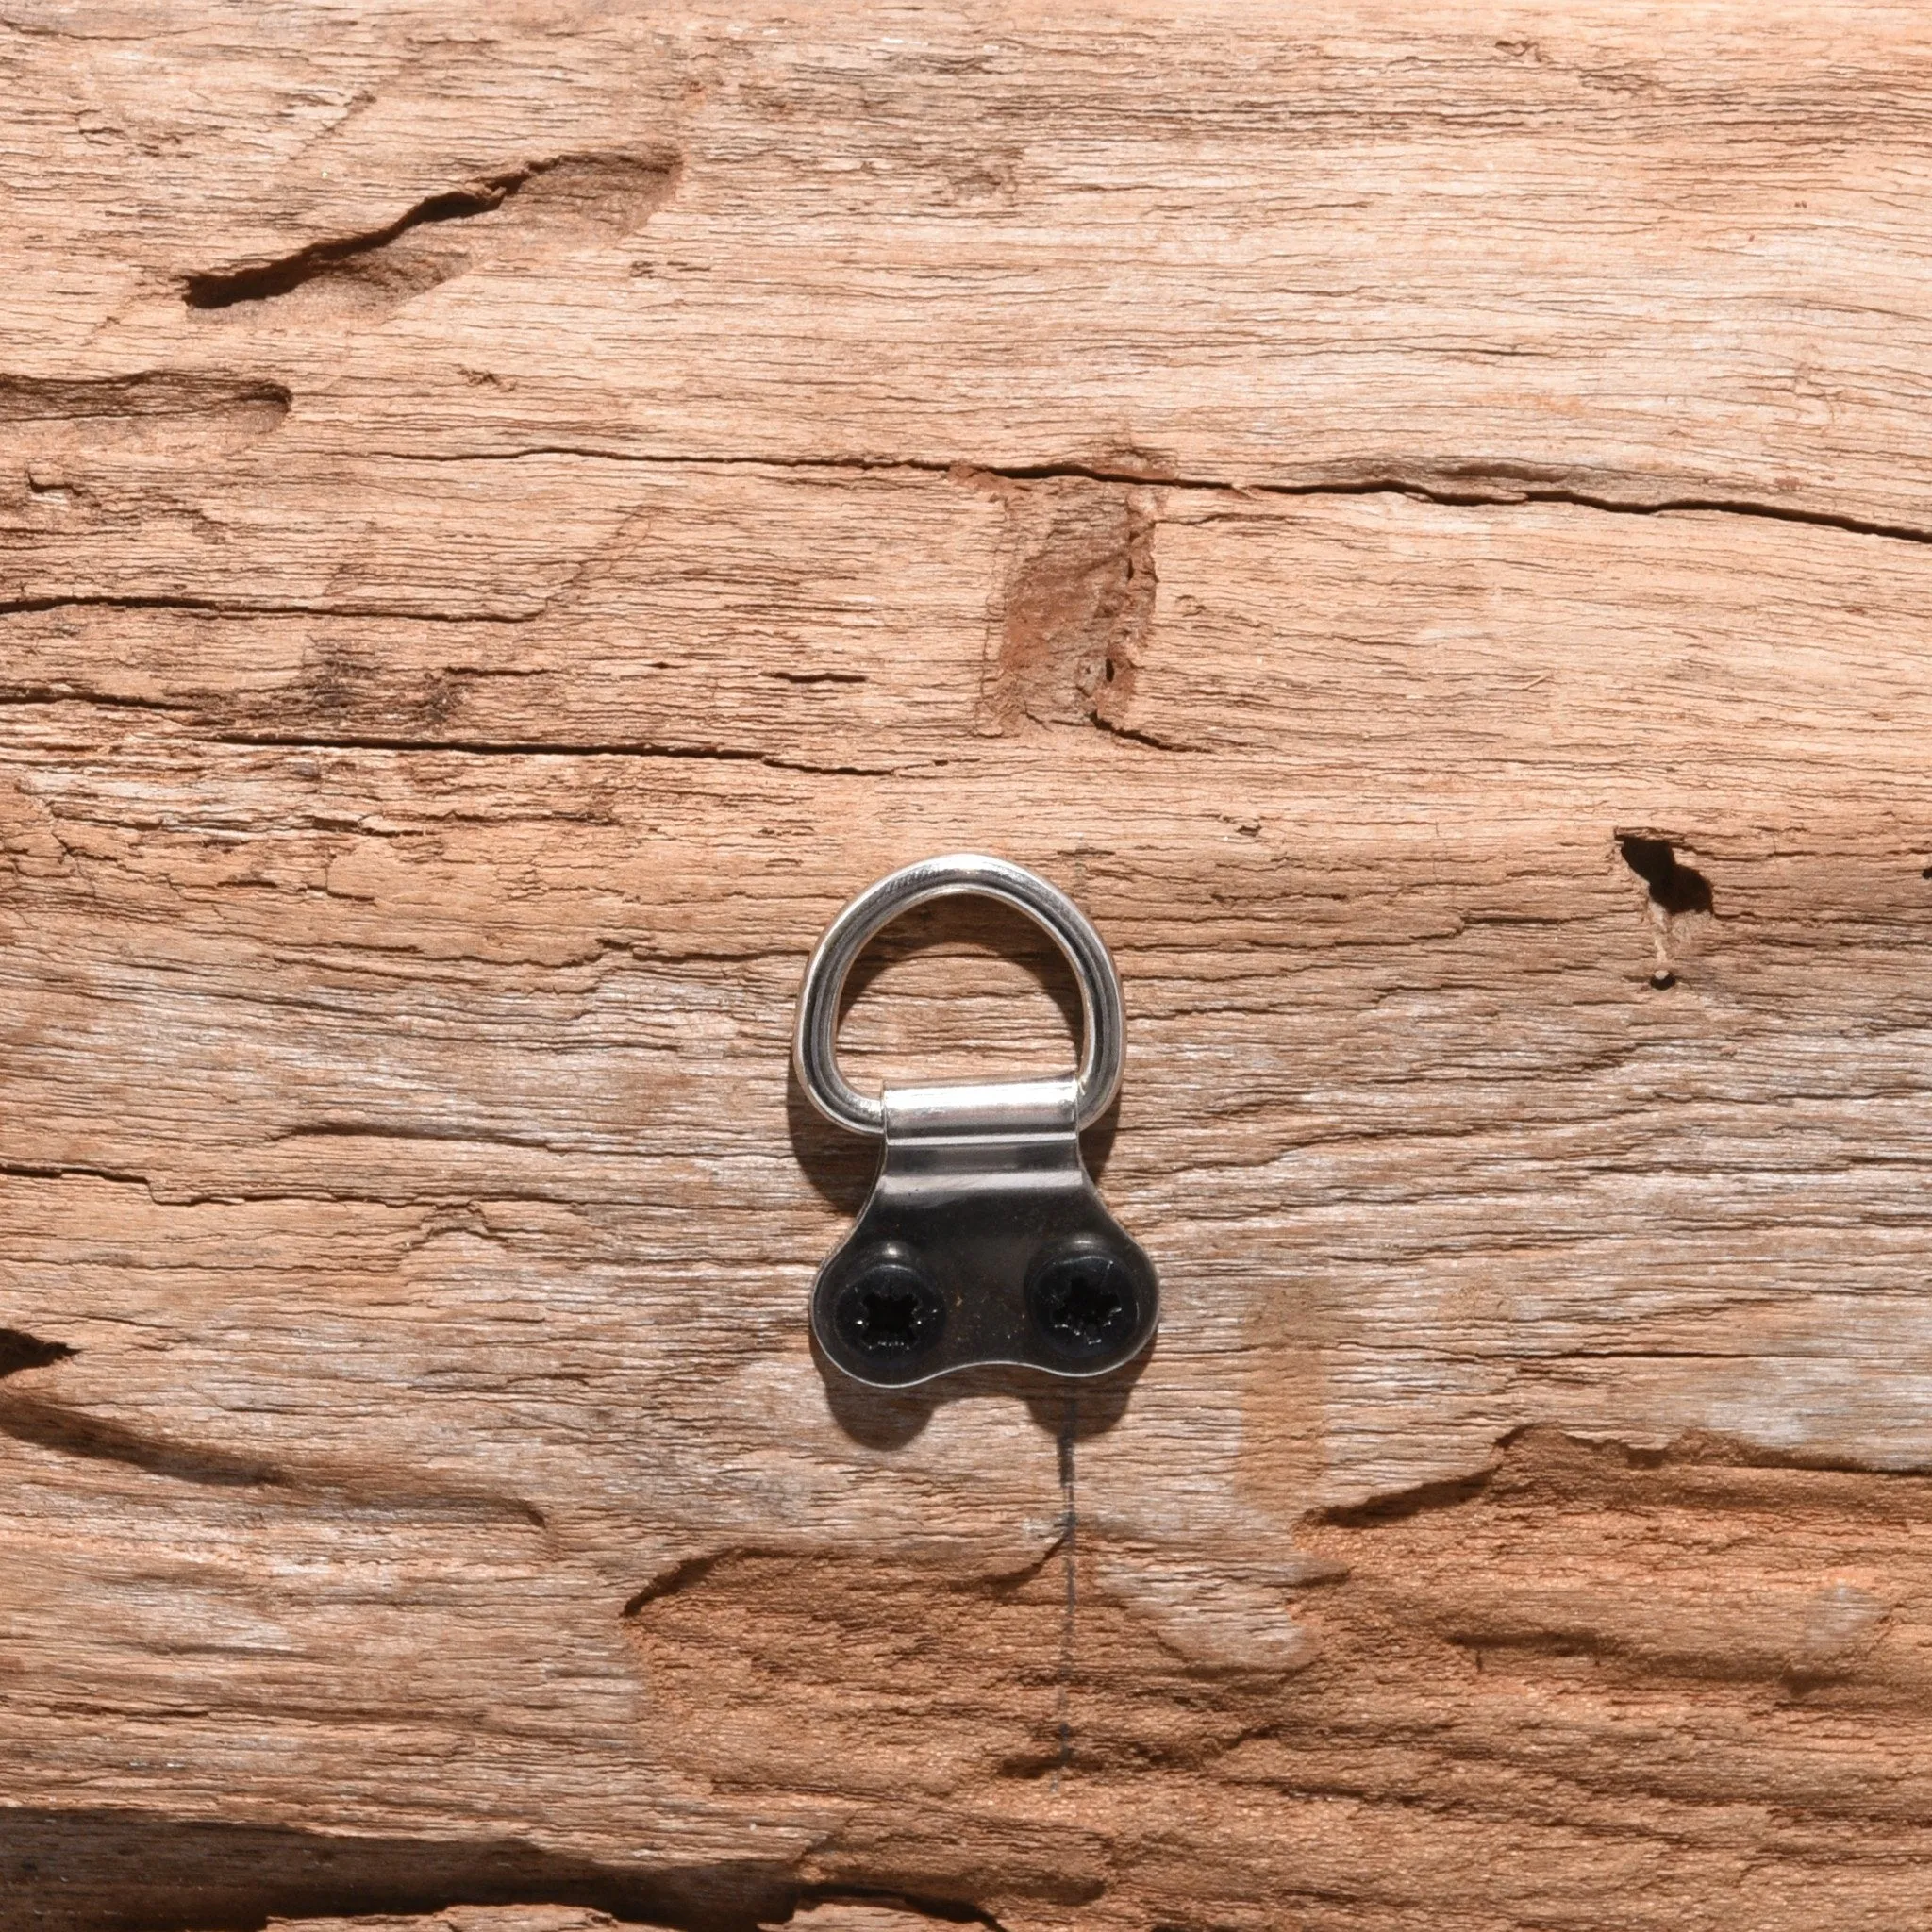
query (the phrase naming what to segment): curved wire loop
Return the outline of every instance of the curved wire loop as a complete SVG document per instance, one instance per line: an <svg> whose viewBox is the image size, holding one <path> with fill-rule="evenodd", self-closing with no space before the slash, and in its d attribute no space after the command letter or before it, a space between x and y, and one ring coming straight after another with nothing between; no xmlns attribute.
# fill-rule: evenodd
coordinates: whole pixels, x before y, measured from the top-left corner
<svg viewBox="0 0 1932 1932"><path fill-rule="evenodd" d="M1031 918L1053 939L1074 972L1083 1008L1083 1045L1076 1079L1078 1125L1087 1127L1105 1111L1119 1088L1124 1054L1124 1010L1119 978L1110 956L1095 929L1068 896L1036 874L1006 860L977 854L955 854L918 861L888 875L854 898L829 925L808 963L799 999L793 1060L801 1085L816 1108L832 1122L858 1134L882 1135L886 1126L882 1100L860 1094L845 1080L837 1062L836 1042L840 1000L849 972L865 946L889 923L921 904L947 896L974 895L999 900Z"/></svg>

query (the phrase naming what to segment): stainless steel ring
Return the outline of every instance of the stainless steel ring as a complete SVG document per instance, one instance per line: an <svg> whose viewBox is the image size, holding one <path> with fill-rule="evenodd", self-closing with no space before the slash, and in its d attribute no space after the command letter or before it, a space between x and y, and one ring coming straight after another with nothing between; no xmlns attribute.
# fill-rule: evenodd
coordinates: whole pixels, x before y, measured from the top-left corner
<svg viewBox="0 0 1932 1932"><path fill-rule="evenodd" d="M836 1124L857 1133L881 1135L885 1124L882 1102L860 1094L845 1080L837 1064L836 1041L840 999L850 969L872 938L900 914L936 898L966 894L989 897L1009 905L1033 919L1054 940L1073 969L1081 998L1084 1039L1076 1081L1078 1124L1085 1128L1106 1111L1119 1087L1124 1054L1124 1009L1118 974L1107 948L1092 925L1068 897L1043 879L1015 864L987 855L957 854L919 861L883 878L852 900L828 926L808 967L800 995L793 1059L801 1085L818 1109Z"/></svg>

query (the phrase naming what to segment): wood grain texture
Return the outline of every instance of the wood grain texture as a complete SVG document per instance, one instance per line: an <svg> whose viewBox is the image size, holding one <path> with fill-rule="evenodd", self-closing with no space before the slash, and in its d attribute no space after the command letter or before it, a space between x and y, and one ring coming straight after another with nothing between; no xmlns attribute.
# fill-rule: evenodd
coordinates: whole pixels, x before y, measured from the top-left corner
<svg viewBox="0 0 1932 1932"><path fill-rule="evenodd" d="M15 7L0 25L8 308L0 386L0 1926L139 1931L591 1932L612 1924L798 1932L1841 1927L1890 1932L1932 1915L1925 1142L1932 1056L1931 22L1917 8L1539 4L708 8L181 6ZM882 1400L827 1381L807 1342L808 1284L866 1189L870 1150L820 1124L786 1073L802 961L837 907L893 864L958 846L1004 852L1070 889L1121 961L1130 1021L1125 1093L1088 1149L1112 1205L1163 1269L1166 1325L1137 1374L1077 1399L1002 1375ZM1054 1065L1077 1009L1045 941L999 914L955 906L906 921L869 958L841 1041L862 1083Z"/></svg>

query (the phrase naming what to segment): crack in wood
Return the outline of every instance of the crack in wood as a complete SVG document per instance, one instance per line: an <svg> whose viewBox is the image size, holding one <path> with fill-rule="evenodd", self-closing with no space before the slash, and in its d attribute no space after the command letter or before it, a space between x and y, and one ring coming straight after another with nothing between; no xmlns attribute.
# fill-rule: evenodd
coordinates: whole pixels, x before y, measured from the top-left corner
<svg viewBox="0 0 1932 1932"><path fill-rule="evenodd" d="M366 452L400 461L426 463L492 462L559 457L648 466L842 472L869 475L898 472L961 478L987 477L1013 483L1072 481L1251 497L1397 496L1456 508L1507 508L1543 503L1635 517L1695 513L1757 518L1921 544L1932 543L1932 528L1732 494L1662 490L1650 496L1589 490L1532 465L1507 462L1378 467L1357 475L1327 475L1304 481L1236 480L1177 471L1060 461L1000 464L904 456L741 454L737 455L631 450L580 443L541 443L504 450L434 451L384 448Z"/></svg>
<svg viewBox="0 0 1932 1932"><path fill-rule="evenodd" d="M398 298L421 292L467 265L460 258L424 257L407 265L375 260L413 230L496 214L518 197L587 211L615 232L627 232L662 206L675 190L683 159L672 150L650 152L614 151L558 155L522 164L424 197L389 222L369 229L322 238L284 255L185 275L179 285L183 302L192 309L210 310L274 300L311 282L331 278L361 279Z"/></svg>
<svg viewBox="0 0 1932 1932"><path fill-rule="evenodd" d="M192 1445L142 1432L40 1397L0 1391L0 1435L45 1450L84 1458L115 1462L175 1480L216 1487L279 1488L289 1484L285 1472L274 1463L201 1445Z"/></svg>
<svg viewBox="0 0 1932 1932"><path fill-rule="evenodd" d="M253 417L263 430L280 425L293 401L289 387L274 379L194 371L159 369L115 376L49 377L0 373L0 425L75 424L94 421L138 422L143 419L192 419L235 412Z"/></svg>
<svg viewBox="0 0 1932 1932"><path fill-rule="evenodd" d="M177 1818L141 1809L0 1807L0 1872L55 1881L32 1885L32 1920L0 1919L42 1932L97 1932L104 1924L150 1932L260 1932L270 1920L435 1913L455 1905L561 1905L590 1907L620 1921L685 1932L756 1932L759 1924L791 1917L814 1895L787 1858L615 1864L506 1838L417 1838Z"/></svg>
<svg viewBox="0 0 1932 1932"><path fill-rule="evenodd" d="M516 613L480 611L453 613L432 609L356 604L320 605L269 600L258 601L169 592L149 593L43 593L0 600L0 617L46 613L71 608L143 609L174 610L241 619L270 617L353 618L460 625L516 625L536 622L545 614L543 608Z"/></svg>
<svg viewBox="0 0 1932 1932"><path fill-rule="evenodd" d="M410 754L446 754L475 758L609 758L755 764L774 770L831 776L872 777L891 775L904 768L897 764L875 766L821 763L749 749L615 742L560 742L358 736L308 736L233 731L208 733L208 742L258 748Z"/></svg>
<svg viewBox="0 0 1932 1932"><path fill-rule="evenodd" d="M412 1932L462 1932L462 1907L573 1907L593 1916L584 1932L603 1924L657 1928L657 1932L762 1932L812 1921L839 1905L869 1907L896 1918L1005 1931L1000 1920L974 1900L932 1892L888 1877L815 1882L800 1874L807 1848L790 1859L641 1860L634 1866L592 1859L511 1839L410 1838L207 1820L143 1811L78 1807L8 1807L0 1813L0 1872L31 1887L31 1916L17 1921L0 1902L0 1924L52 1932L263 1932L270 1923L375 1919L395 1932L399 1918L419 1921ZM58 1888L35 1887L33 1880L55 1873Z"/></svg>
<svg viewBox="0 0 1932 1932"><path fill-rule="evenodd" d="M453 1521L509 1522L541 1530L548 1526L543 1511L526 1501L491 1492L383 1477L373 1480L357 1473L314 1464L299 1467L144 1431L17 1389L0 1391L0 1436L57 1454L119 1464L169 1479L207 1487L277 1491L318 1504L332 1504L357 1511L408 1511ZM56 1363L79 1353L62 1344L41 1343L20 1331L0 1330L0 1375ZM23 1359L8 1361L13 1336L21 1338Z"/></svg>

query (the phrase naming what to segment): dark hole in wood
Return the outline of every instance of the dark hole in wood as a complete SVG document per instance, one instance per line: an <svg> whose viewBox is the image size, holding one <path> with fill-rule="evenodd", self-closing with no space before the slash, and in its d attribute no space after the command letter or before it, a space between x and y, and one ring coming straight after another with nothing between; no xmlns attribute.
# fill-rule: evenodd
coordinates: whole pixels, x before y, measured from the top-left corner
<svg viewBox="0 0 1932 1932"><path fill-rule="evenodd" d="M56 1341L45 1341L27 1332L0 1326L0 1378L21 1371L48 1366L72 1357L75 1352L71 1346Z"/></svg>
<svg viewBox="0 0 1932 1932"><path fill-rule="evenodd" d="M1646 883L1651 900L1667 914L1707 913L1714 908L1710 883L1696 870L1679 862L1669 841L1634 834L1617 835L1618 849L1627 865Z"/></svg>

